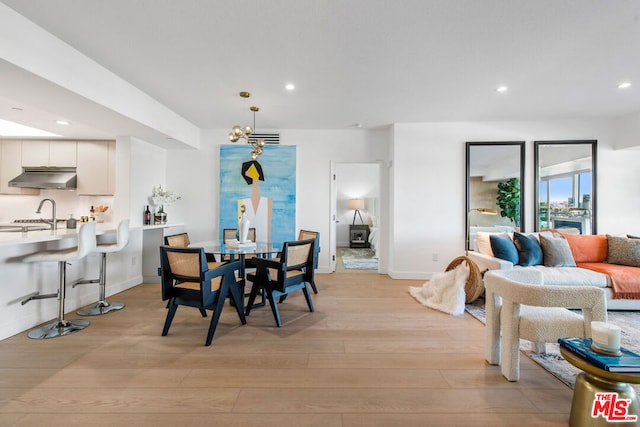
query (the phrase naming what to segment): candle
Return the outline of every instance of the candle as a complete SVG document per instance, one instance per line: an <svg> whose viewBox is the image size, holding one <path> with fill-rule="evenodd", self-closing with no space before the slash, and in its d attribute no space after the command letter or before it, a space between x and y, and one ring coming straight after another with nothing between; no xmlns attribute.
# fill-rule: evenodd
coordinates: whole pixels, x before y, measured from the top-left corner
<svg viewBox="0 0 640 427"><path fill-rule="evenodd" d="M609 352L618 352L620 349L621 328L615 325L609 323L597 321L593 321L591 324L591 330L593 342L597 347Z"/></svg>

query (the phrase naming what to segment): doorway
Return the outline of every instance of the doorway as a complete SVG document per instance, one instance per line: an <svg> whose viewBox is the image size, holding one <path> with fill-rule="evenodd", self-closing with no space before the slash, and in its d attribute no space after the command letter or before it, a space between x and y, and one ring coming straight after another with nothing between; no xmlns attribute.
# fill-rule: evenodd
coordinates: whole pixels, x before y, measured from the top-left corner
<svg viewBox="0 0 640 427"><path fill-rule="evenodd" d="M379 238L379 224L381 204L381 194L380 163L333 163L331 191L332 199L332 228L330 237L332 252L331 266L333 271L360 273L376 273L380 272L379 251L380 247Z"/></svg>

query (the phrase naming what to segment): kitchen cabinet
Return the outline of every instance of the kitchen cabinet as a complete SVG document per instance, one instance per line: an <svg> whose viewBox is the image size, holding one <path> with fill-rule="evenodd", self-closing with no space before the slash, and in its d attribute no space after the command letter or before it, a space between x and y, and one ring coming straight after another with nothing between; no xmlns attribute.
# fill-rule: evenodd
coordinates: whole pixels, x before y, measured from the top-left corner
<svg viewBox="0 0 640 427"><path fill-rule="evenodd" d="M22 148L22 159L21 163L23 167L76 167L77 163L76 147L77 145L76 141L59 141L40 140L36 141L23 141Z"/></svg>
<svg viewBox="0 0 640 427"><path fill-rule="evenodd" d="M39 189L9 187L8 184L9 181L22 173L21 161L22 153L22 141L18 140L2 140L0 143L0 194L23 194L36 195L40 193Z"/></svg>
<svg viewBox="0 0 640 427"><path fill-rule="evenodd" d="M115 153L116 148L115 141L78 141L77 148L77 195L113 195L115 191Z"/></svg>

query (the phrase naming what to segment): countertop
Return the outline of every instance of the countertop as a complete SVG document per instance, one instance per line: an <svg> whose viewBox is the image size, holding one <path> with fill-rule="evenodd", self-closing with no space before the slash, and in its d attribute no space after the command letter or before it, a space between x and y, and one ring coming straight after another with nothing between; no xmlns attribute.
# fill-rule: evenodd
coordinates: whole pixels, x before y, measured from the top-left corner
<svg viewBox="0 0 640 427"><path fill-rule="evenodd" d="M43 230L23 232L0 232L0 246L4 246L20 244L45 242L50 241L61 240L67 238L77 238L78 229L81 223L78 223L78 228L72 229L67 229L64 224L59 224L57 230ZM96 223L96 235L98 236L115 232L117 228L117 223ZM130 227L130 230L151 230L183 225L182 223L165 223L167 224L136 226Z"/></svg>

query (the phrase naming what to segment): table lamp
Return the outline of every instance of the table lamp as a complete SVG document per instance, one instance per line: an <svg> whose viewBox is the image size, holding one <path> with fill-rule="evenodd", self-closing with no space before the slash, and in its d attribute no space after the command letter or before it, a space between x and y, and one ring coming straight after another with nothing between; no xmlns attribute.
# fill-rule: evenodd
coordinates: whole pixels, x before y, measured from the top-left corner
<svg viewBox="0 0 640 427"><path fill-rule="evenodd" d="M355 209L354 213L353 224L355 224L356 216L356 215L360 216L361 223L364 224L364 222L360 213L360 209L364 209L365 205L364 203L364 199L350 199L348 203L348 207L351 209Z"/></svg>

